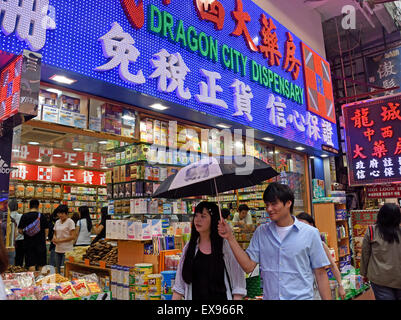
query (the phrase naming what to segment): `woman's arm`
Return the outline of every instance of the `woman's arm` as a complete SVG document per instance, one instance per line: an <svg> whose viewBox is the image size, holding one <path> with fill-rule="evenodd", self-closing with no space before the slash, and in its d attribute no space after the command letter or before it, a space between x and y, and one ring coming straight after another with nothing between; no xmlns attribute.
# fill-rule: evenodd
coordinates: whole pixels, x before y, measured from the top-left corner
<svg viewBox="0 0 401 320"><path fill-rule="evenodd" d="M186 284L182 276L182 272L183 266L184 261L188 245L188 242L183 249L183 253L179 262L178 269L177 267L176 277L173 289L173 295L172 299L175 300L180 300L184 297Z"/></svg>
<svg viewBox="0 0 401 320"><path fill-rule="evenodd" d="M172 300L182 300L184 296L185 295L182 295L174 291L173 293Z"/></svg>
<svg viewBox="0 0 401 320"><path fill-rule="evenodd" d="M60 243L69 242L75 239L75 229L71 230L70 231L70 236L66 238L62 239L57 239L57 243Z"/></svg>
<svg viewBox="0 0 401 320"><path fill-rule="evenodd" d="M340 271L339 270L335 261L330 253L329 249L326 244L326 243L323 242L323 246L327 256L331 264L331 268L333 272L335 278L338 284L339 288L339 292L341 299L343 299L344 300L346 296L344 288L342 284L342 280Z"/></svg>
<svg viewBox="0 0 401 320"><path fill-rule="evenodd" d="M103 229L105 227L102 225L98 225L100 226L95 226L94 231L96 235L99 235Z"/></svg>
<svg viewBox="0 0 401 320"><path fill-rule="evenodd" d="M239 264L236 259L233 252L230 247L228 241L224 240L223 248L223 252L226 263L227 261L226 269L229 276L229 281L231 281L232 290L232 294L233 300L242 300L243 296L245 296L247 292L246 287L245 273L244 272Z"/></svg>
<svg viewBox="0 0 401 320"><path fill-rule="evenodd" d="M75 230L75 234L74 243L75 244L79 236L80 231L80 227L78 225Z"/></svg>

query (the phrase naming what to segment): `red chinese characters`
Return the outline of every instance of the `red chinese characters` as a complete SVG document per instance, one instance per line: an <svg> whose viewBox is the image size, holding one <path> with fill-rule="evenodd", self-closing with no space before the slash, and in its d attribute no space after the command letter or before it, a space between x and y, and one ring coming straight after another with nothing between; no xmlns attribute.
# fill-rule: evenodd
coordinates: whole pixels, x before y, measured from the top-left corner
<svg viewBox="0 0 401 320"><path fill-rule="evenodd" d="M363 159L367 158L368 157L361 152L365 149L362 147L360 147L357 143L355 146L355 149L353 150L354 154L353 158L355 159L359 157Z"/></svg>
<svg viewBox="0 0 401 320"><path fill-rule="evenodd" d="M247 28L246 23L251 21L251 17L248 13L243 11L243 5L242 0L236 0L236 10L231 12L232 16L236 23L236 27L235 29L231 34L231 35L238 36L243 36L246 44L251 51L257 52L258 50L251 37Z"/></svg>
<svg viewBox="0 0 401 320"><path fill-rule="evenodd" d="M194 0L195 7L198 15L199 19L213 22L216 30L222 30L224 26L225 14L225 10L223 6L220 2L216 0L212 1L208 0Z"/></svg>
<svg viewBox="0 0 401 320"><path fill-rule="evenodd" d="M375 134L375 131L373 129L369 128L363 133L364 135L364 136L368 138L369 142L371 141L371 137Z"/></svg>
<svg viewBox="0 0 401 320"><path fill-rule="evenodd" d="M386 148L384 141L380 140L381 141L375 141L374 143L372 156L377 156L375 157L381 158L386 155L388 151Z"/></svg>
<svg viewBox="0 0 401 320"><path fill-rule="evenodd" d="M286 33L287 37L287 40L285 46L285 58L283 66L283 69L287 71L287 72L291 72L293 80L297 80L299 75L301 64L299 60L295 58L295 53L296 47L293 41L293 36L288 32Z"/></svg>
<svg viewBox="0 0 401 320"><path fill-rule="evenodd" d="M280 64L280 59L283 57L278 47L278 38L276 32L275 33L276 27L272 19L271 18L267 19L267 17L262 13L260 20L262 27L260 33L262 37L262 45L259 45L259 50L268 61L269 66L277 65L278 67Z"/></svg>
<svg viewBox="0 0 401 320"><path fill-rule="evenodd" d="M143 27L144 23L144 17L145 19L143 0L139 0L138 4L136 4L136 0L120 0L122 6L125 14L131 25L136 29L140 29Z"/></svg>
<svg viewBox="0 0 401 320"><path fill-rule="evenodd" d="M392 126L389 126L381 128L382 133L381 133L383 138L392 138L393 136L393 132L394 134Z"/></svg>
<svg viewBox="0 0 401 320"><path fill-rule="evenodd" d="M370 127L374 125L374 121L373 120L369 121L368 114L369 116L369 109L367 108L360 108L362 109L357 109L355 112L354 117L353 117L350 119L354 121L354 127L357 128L366 127Z"/></svg>
<svg viewBox="0 0 401 320"><path fill-rule="evenodd" d="M394 153L394 155L398 155L401 154L401 138L399 137L396 145L396 149Z"/></svg>
<svg viewBox="0 0 401 320"><path fill-rule="evenodd" d="M391 103L388 103L388 107L386 106L382 106L382 108L383 112L381 113L382 119L382 121L397 120L401 120L400 110L398 110L398 108L400 105L401 104L389 102Z"/></svg>

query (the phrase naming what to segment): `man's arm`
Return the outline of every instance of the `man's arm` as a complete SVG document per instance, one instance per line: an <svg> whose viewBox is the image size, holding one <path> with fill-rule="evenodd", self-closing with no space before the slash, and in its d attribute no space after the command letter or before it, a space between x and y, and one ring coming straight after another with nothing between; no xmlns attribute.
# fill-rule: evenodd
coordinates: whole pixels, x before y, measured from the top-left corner
<svg viewBox="0 0 401 320"><path fill-rule="evenodd" d="M331 292L328 278L327 273L324 267L315 269L314 270L319 292L322 299L323 300L332 300L331 296Z"/></svg>
<svg viewBox="0 0 401 320"><path fill-rule="evenodd" d="M243 250L236 240L229 225L223 220L220 220L218 228L219 234L222 238L227 239L228 242L232 250L237 261L243 270L247 273L251 273L254 269L256 267L257 263L251 260L247 253Z"/></svg>

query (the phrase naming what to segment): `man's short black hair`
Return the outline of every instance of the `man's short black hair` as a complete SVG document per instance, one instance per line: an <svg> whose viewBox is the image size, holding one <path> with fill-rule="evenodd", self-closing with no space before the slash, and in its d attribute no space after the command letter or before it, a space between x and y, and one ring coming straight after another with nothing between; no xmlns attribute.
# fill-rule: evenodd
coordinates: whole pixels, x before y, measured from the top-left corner
<svg viewBox="0 0 401 320"><path fill-rule="evenodd" d="M227 208L222 208L221 210L221 214L223 218L223 219L227 219L230 215L230 210Z"/></svg>
<svg viewBox="0 0 401 320"><path fill-rule="evenodd" d="M238 212L240 212L244 210L249 211L249 207L245 204L241 204L238 208Z"/></svg>
<svg viewBox="0 0 401 320"><path fill-rule="evenodd" d="M292 203L290 209L291 214L293 213L294 201L294 194L292 190L290 189L288 185L283 184L275 182L269 184L267 188L265 190L263 196L263 201L266 203L273 203L279 200L285 204L289 201Z"/></svg>
<svg viewBox="0 0 401 320"><path fill-rule="evenodd" d="M29 208L32 209L38 209L39 207L39 201L36 199L32 199L31 201L30 199Z"/></svg>

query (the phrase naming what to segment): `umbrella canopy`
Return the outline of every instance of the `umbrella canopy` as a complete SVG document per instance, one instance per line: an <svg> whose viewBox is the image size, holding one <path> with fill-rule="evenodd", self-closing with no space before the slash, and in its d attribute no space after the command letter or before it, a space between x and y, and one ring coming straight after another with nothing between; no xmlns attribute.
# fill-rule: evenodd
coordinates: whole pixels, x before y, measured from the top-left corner
<svg viewBox="0 0 401 320"><path fill-rule="evenodd" d="M214 157L206 158L182 168L175 174L170 176L164 181L160 185L153 195L154 198L165 198L174 199L186 197L205 195L215 196L219 193L236 189L257 185L264 181L273 178L279 174L270 166L261 160L250 156L233 156L231 157Z"/></svg>

